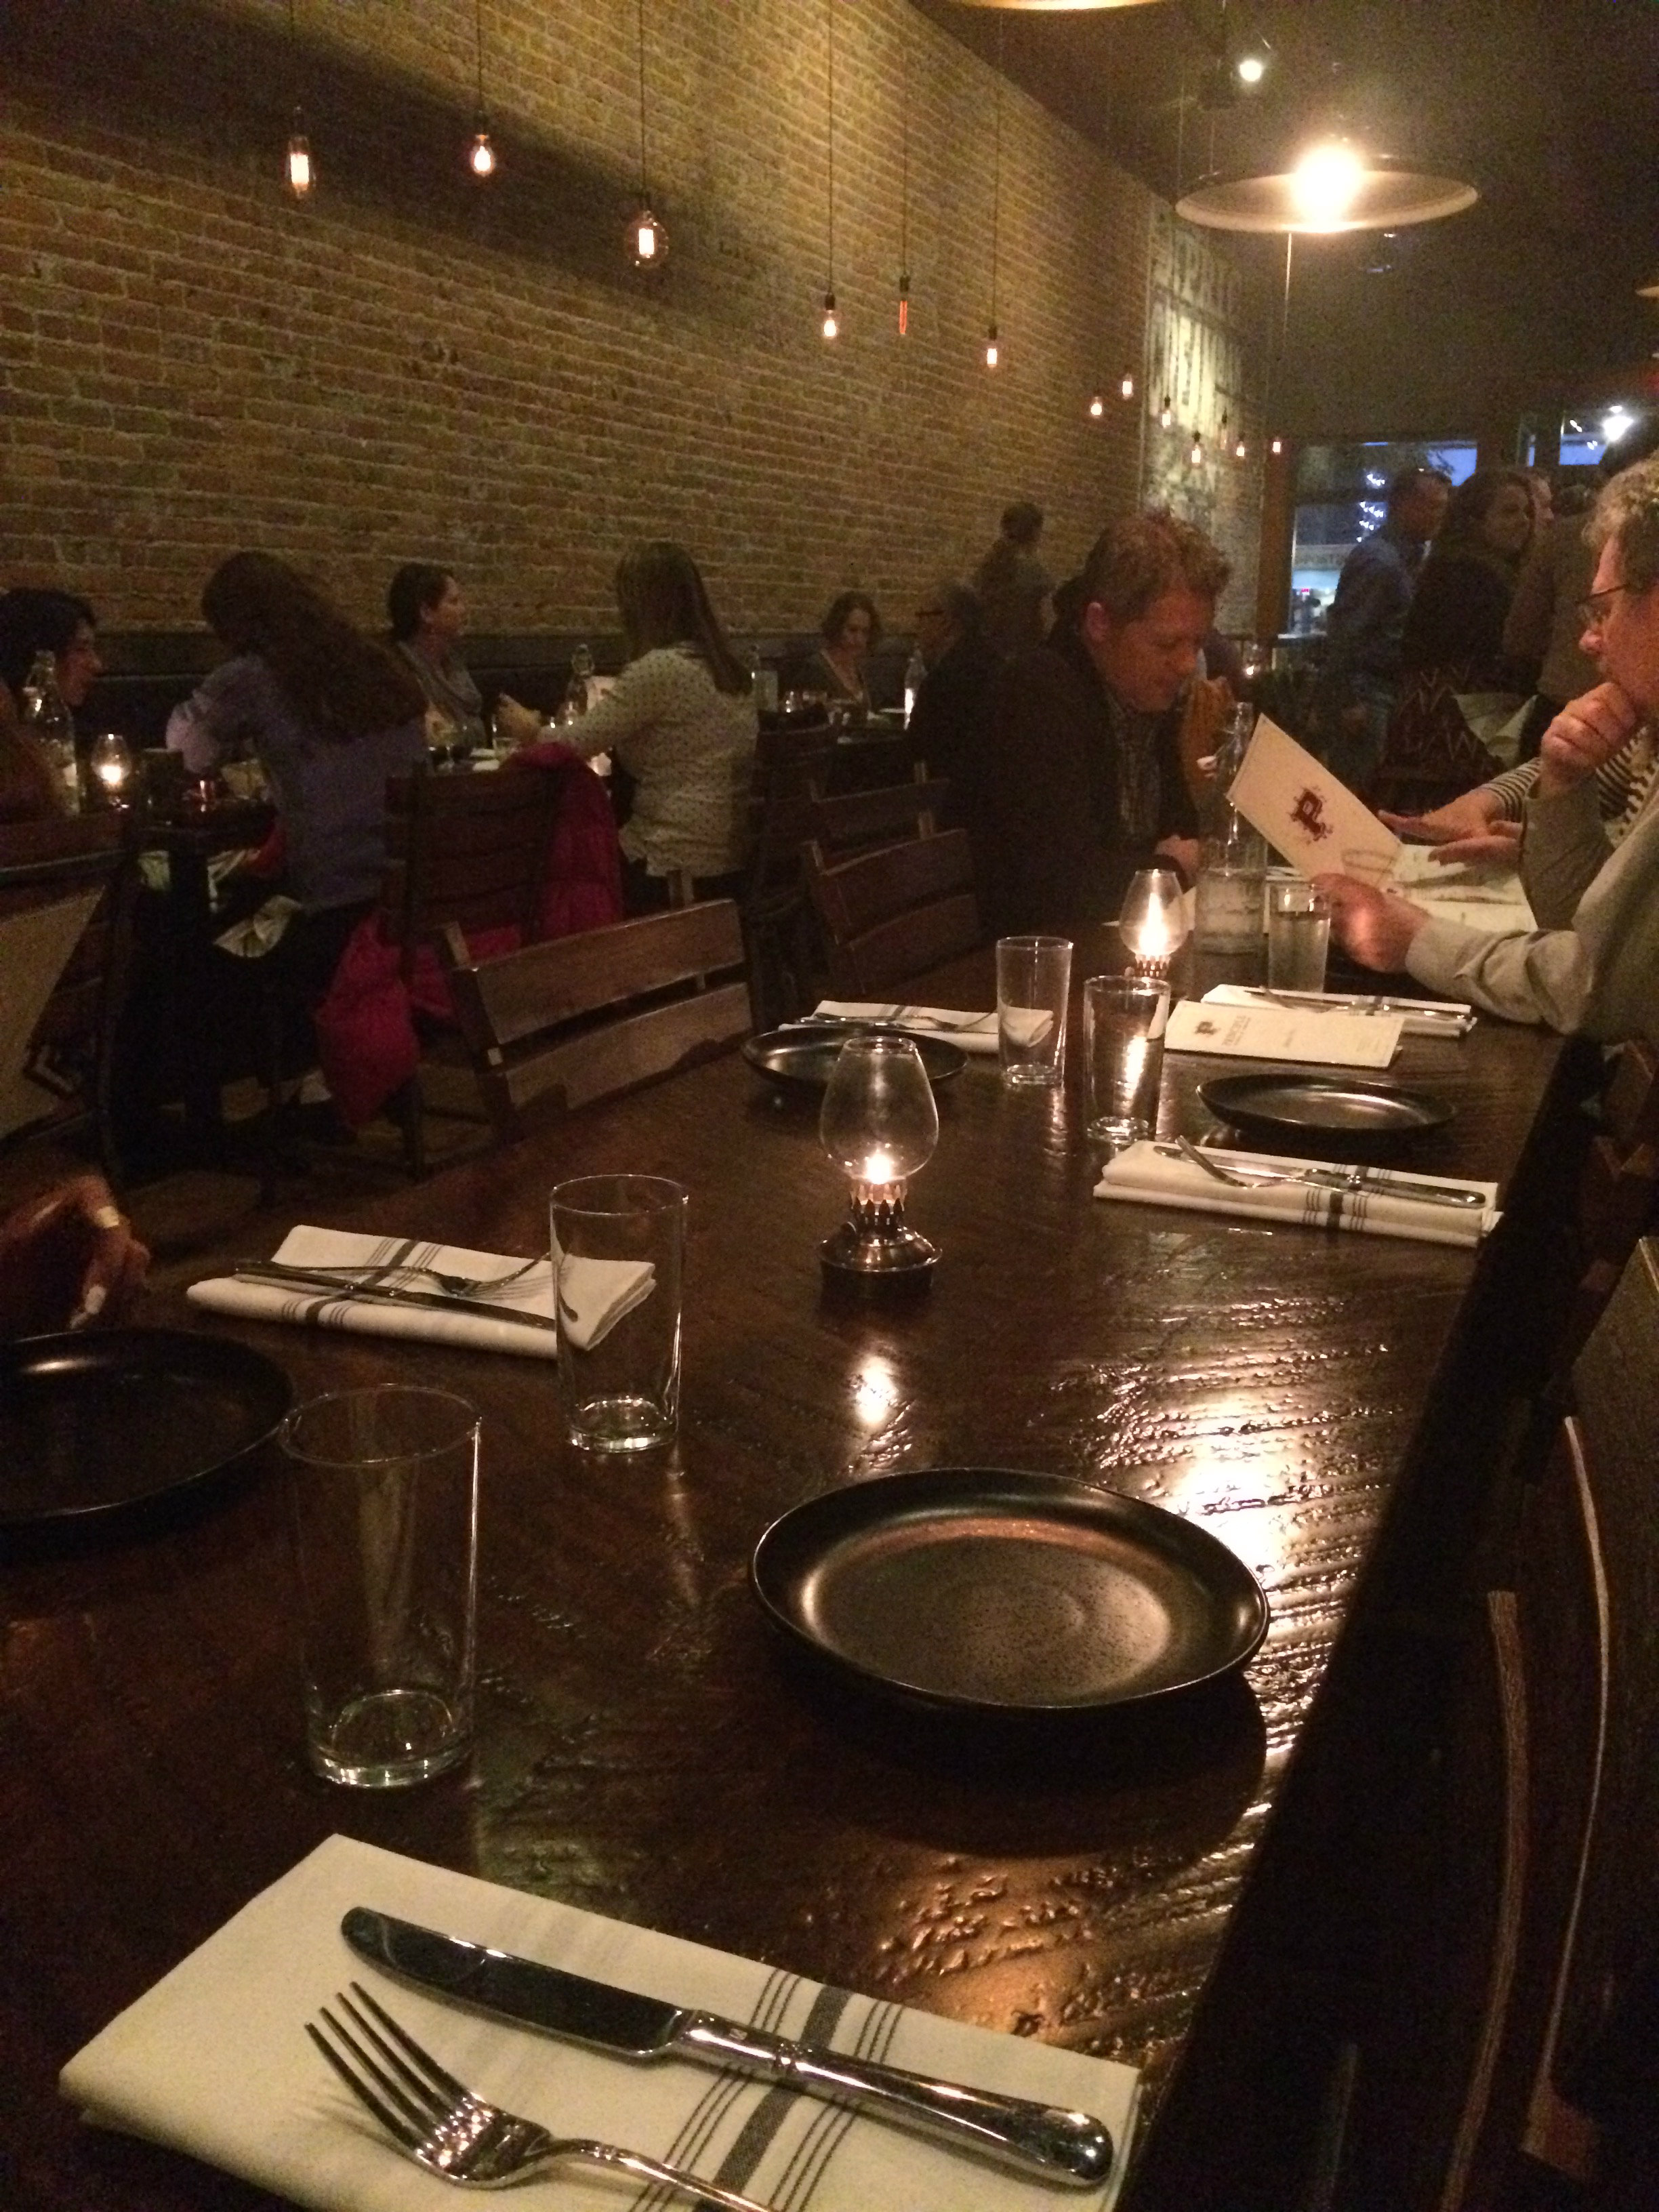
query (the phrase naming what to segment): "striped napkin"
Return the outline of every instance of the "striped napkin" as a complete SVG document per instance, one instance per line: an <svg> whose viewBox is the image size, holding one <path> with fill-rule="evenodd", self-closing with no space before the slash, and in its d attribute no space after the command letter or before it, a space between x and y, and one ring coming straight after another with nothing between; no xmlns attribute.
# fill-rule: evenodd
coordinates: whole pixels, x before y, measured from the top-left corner
<svg viewBox="0 0 1659 2212"><path fill-rule="evenodd" d="M1372 1180L1357 1190L1327 1184L1265 1183L1253 1188L1228 1187L1186 1158L1170 1155L1151 1140L1140 1140L1115 1155L1104 1167L1095 1196L1255 1220L1285 1221L1311 1227L1473 1247L1498 1224L1497 1184L1410 1173L1411 1183L1481 1193L1485 1206L1462 1207L1389 1194L1389 1170L1370 1170ZM1305 1168L1330 1169L1329 1162L1217 1149L1208 1153L1218 1165L1243 1173L1254 1170L1288 1176Z"/></svg>
<svg viewBox="0 0 1659 2212"><path fill-rule="evenodd" d="M68 2063L59 2087L92 2121L142 2136L210 2162L317 2212L454 2212L458 2192L400 2156L309 2045L304 2022L356 1978L441 2063L480 2094L563 2136L597 2137L668 2160L785 2212L1105 2212L1118 2196L1135 2111L1139 2075L1127 2066L822 1987L793 1974L334 1836L252 1901ZM1089 2112L1105 2123L1119 2153L1109 2183L1087 2193L1012 2177L975 2155L817 2100L686 2063L641 2065L470 2013L367 1970L338 1932L343 1914L357 1904L675 2002L955 2081ZM611 2212L646 2200L593 2169L569 2166L534 2197L568 2212Z"/></svg>
<svg viewBox="0 0 1659 2212"><path fill-rule="evenodd" d="M553 1266L544 1261L495 1291L472 1292L449 1310L424 1305L401 1306L355 1297L343 1285L338 1293L234 1278L210 1278L189 1287L191 1302L239 1318L276 1321L553 1359L558 1339L551 1327L526 1326L520 1316L550 1323L555 1316ZM350 1267L394 1286L436 1295L441 1286L410 1270L427 1266L470 1279L511 1275L521 1264L520 1258L407 1238L380 1237L301 1224L292 1230L273 1256L281 1264L302 1267ZM652 1293L655 1274L649 1264L566 1257L562 1261L560 1286L566 1334L582 1350L596 1343L626 1314Z"/></svg>

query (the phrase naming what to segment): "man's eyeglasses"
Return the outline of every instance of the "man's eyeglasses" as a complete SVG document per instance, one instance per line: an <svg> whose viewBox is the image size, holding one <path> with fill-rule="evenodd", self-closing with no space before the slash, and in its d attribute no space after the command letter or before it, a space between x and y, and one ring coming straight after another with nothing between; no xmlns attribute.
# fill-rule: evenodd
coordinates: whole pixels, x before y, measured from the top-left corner
<svg viewBox="0 0 1659 2212"><path fill-rule="evenodd" d="M1578 604L1577 611L1582 626L1586 629L1599 629L1604 625L1611 611L1610 602L1620 594L1632 589L1628 584L1621 583L1592 592Z"/></svg>

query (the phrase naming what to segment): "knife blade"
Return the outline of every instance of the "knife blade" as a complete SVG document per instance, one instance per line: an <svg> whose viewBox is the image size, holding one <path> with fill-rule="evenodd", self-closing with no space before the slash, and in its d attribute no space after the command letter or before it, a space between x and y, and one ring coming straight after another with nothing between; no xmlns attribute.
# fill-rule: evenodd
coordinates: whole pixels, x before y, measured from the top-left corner
<svg viewBox="0 0 1659 2212"><path fill-rule="evenodd" d="M436 1996L640 2063L678 2057L737 2070L923 2130L939 2140L972 2148L1030 2175L1082 2188L1097 2186L1109 2175L1115 2154L1108 2129L1093 2116L939 2081L774 2034L447 1936L367 1907L356 1906L343 1916L341 1932L359 1957Z"/></svg>
<svg viewBox="0 0 1659 2212"><path fill-rule="evenodd" d="M439 1310L510 1322L514 1325L546 1330L557 1330L555 1320L517 1308L507 1309L477 1297L412 1291L381 1283L349 1283L336 1276L313 1273L300 1267L273 1261L237 1263L233 1271L235 1279L297 1290L313 1289L337 1302L364 1301Z"/></svg>

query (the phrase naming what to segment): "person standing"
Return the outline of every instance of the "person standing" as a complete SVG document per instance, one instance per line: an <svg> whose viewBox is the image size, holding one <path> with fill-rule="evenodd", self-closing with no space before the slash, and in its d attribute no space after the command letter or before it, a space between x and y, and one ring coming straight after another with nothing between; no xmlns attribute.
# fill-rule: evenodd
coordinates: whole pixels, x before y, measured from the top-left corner
<svg viewBox="0 0 1659 2212"><path fill-rule="evenodd" d="M1149 512L1109 526L1092 547L1083 569L1077 624L1005 665L999 675L981 772L969 799L983 902L998 933L1054 930L1067 933L1115 915L1134 870L1162 859L1190 874L1196 870L1198 821L1182 771L1178 737L1183 702L1231 567L1204 532L1165 512Z"/></svg>
<svg viewBox="0 0 1659 2212"><path fill-rule="evenodd" d="M915 614L917 649L927 672L918 689L908 727L915 755L932 775L951 779L953 787L945 816L952 823L965 820L964 793L980 775L993 691L1001 659L983 637L979 603L969 587L959 581L945 581L925 594Z"/></svg>
<svg viewBox="0 0 1659 2212"><path fill-rule="evenodd" d="M391 635L398 651L420 684L428 702L428 731L439 744L471 750L483 748L489 742L479 691L457 649L466 617L463 594L453 574L435 564L416 562L402 565L392 578L386 595Z"/></svg>
<svg viewBox="0 0 1659 2212"><path fill-rule="evenodd" d="M1397 473L1388 488L1386 520L1379 529L1359 541L1345 560L1328 622L1325 658L1311 708L1316 748L1342 781L1355 791L1365 788L1376 770L1400 688L1401 643L1415 582L1430 543L1443 521L1451 490L1449 478L1440 470L1413 465Z"/></svg>
<svg viewBox="0 0 1659 2212"><path fill-rule="evenodd" d="M1006 659L1042 645L1052 619L1052 580L1036 555L1045 521L1042 509L1030 501L1017 501L1004 510L999 538L978 565L972 586L980 603L983 635L993 649Z"/></svg>

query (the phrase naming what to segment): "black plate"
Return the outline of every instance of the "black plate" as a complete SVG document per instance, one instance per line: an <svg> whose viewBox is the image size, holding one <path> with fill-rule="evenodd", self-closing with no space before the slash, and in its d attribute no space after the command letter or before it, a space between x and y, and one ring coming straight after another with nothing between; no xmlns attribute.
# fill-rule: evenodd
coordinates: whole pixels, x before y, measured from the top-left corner
<svg viewBox="0 0 1659 2212"><path fill-rule="evenodd" d="M775 1625L791 1640L862 1683L939 1711L1036 1716L1098 1712L1193 1686L1238 1667L1256 1650L1267 1628L1267 1602L1254 1577L1225 1546L1198 1525L1141 1501L1051 1476L980 1469L940 1469L861 1482L806 1502L771 1524L751 1557L750 1583Z"/></svg>
<svg viewBox="0 0 1659 2212"><path fill-rule="evenodd" d="M1200 1083L1199 1093L1212 1113L1247 1137L1282 1145L1285 1140L1318 1139L1341 1147L1382 1148L1446 1123L1454 1109L1442 1099L1388 1085L1346 1077L1265 1072Z"/></svg>
<svg viewBox="0 0 1659 2212"><path fill-rule="evenodd" d="M962 1049L942 1038L872 1024L854 1029L844 1024L805 1024L763 1033L744 1042L743 1054L757 1073L785 1088L821 1091L826 1086L843 1044L854 1033L898 1036L915 1044L930 1081L936 1085L961 1073L966 1057Z"/></svg>
<svg viewBox="0 0 1659 2212"><path fill-rule="evenodd" d="M286 1372L268 1358L224 1338L162 1330L135 1329L36 1337L0 1347L0 1528L86 1522L150 1503L210 1476L271 1434L293 1401Z"/></svg>

